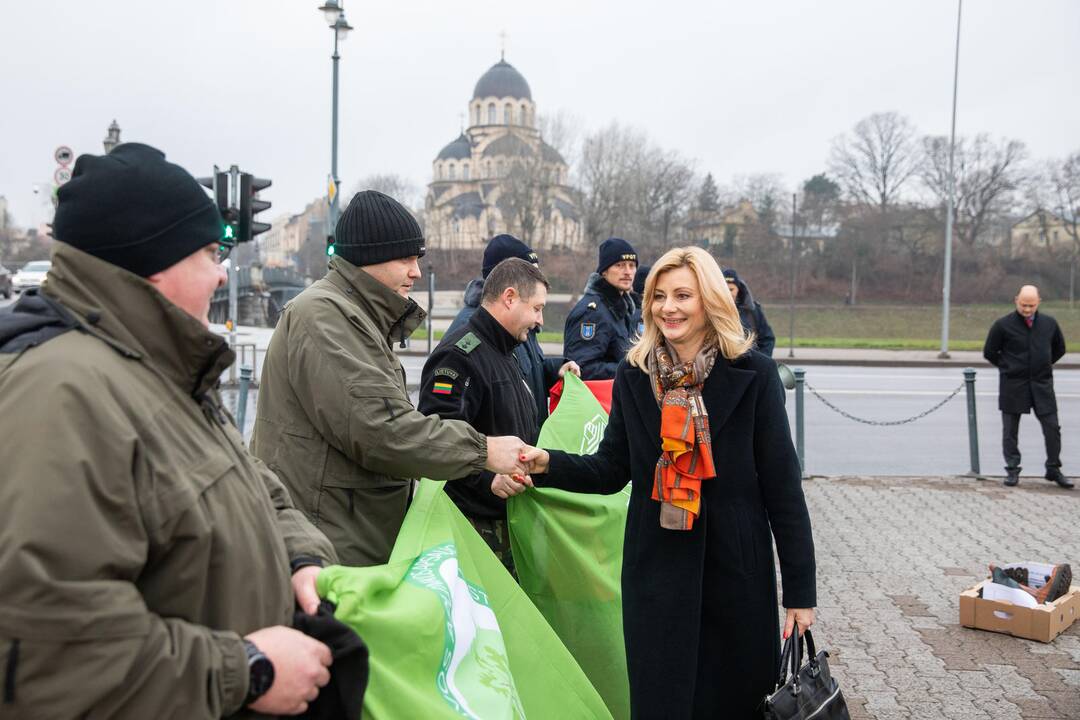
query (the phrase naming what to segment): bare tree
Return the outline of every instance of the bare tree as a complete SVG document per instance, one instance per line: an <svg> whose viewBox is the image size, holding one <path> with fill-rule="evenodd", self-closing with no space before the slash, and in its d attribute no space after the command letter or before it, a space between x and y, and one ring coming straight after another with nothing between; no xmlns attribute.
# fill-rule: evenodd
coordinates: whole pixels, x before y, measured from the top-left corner
<svg viewBox="0 0 1080 720"><path fill-rule="evenodd" d="M915 129L907 119L895 112L873 114L859 121L850 134L834 140L829 161L830 169L853 200L859 204L877 206L884 216L889 206L899 201L902 190L919 168L919 148L915 138Z"/></svg>
<svg viewBox="0 0 1080 720"><path fill-rule="evenodd" d="M409 179L394 173L375 173L362 178L357 182L349 196L341 199L341 208L346 207L352 196L363 190L374 190L387 195L400 202L410 209L422 207L423 203L421 189Z"/></svg>
<svg viewBox="0 0 1080 720"><path fill-rule="evenodd" d="M1024 178L1021 166L1027 155L1025 144L1016 140L1004 140L994 143L987 134L979 134L974 139L956 138L954 161L955 186L954 193L954 226L958 236L964 244L972 247L994 214L1006 211ZM949 183L949 140L943 136L925 136L923 140L923 160L919 173L921 180L939 207L944 209L947 203Z"/></svg>
<svg viewBox="0 0 1080 720"><path fill-rule="evenodd" d="M622 236L652 253L664 249L672 242L676 226L689 209L697 187L692 164L676 152L663 149L656 145L642 132L613 123L585 138L578 170L586 225L586 237L594 244L611 235Z"/></svg>
<svg viewBox="0 0 1080 720"><path fill-rule="evenodd" d="M758 216L759 222L767 232L772 232L776 224L784 198L789 196L778 173L758 173L744 176L736 176L735 181L735 190L740 199L748 200L754 208Z"/></svg>
<svg viewBox="0 0 1080 720"><path fill-rule="evenodd" d="M500 180L497 204L509 231L514 233L527 245L537 247L535 233L542 223L550 198L551 190L558 182L557 172L545 147L534 147L522 140L507 159L505 173Z"/></svg>
<svg viewBox="0 0 1080 720"><path fill-rule="evenodd" d="M833 143L829 162L830 170L838 179L852 201L859 206L877 209L877 232L872 234L880 240L887 234L889 208L900 201L902 190L918 169L920 156L914 128L906 118L895 112L874 113L859 121L849 135L836 138ZM864 232L851 233L851 269L849 302L854 305L857 298L858 280L859 241Z"/></svg>

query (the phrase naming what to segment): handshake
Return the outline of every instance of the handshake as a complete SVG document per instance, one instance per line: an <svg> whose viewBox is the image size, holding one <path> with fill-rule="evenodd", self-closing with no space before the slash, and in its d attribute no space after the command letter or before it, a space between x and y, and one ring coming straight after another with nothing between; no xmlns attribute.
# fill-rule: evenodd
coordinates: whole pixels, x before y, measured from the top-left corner
<svg viewBox="0 0 1080 720"><path fill-rule="evenodd" d="M492 494L505 499L525 491L526 487L533 487L531 473L546 473L550 456L546 450L530 446L514 436L506 436L492 437L488 436L487 441L487 458L485 466L489 471L496 473L491 486Z"/></svg>

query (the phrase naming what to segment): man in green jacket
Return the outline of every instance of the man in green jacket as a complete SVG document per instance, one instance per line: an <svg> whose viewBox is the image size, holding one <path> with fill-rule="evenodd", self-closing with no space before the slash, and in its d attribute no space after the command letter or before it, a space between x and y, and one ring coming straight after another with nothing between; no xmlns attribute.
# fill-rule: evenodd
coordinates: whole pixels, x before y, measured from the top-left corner
<svg viewBox="0 0 1080 720"><path fill-rule="evenodd" d="M287 305L270 342L263 366L251 451L276 472L298 506L332 542L343 564L357 567L386 563L406 512L414 478L457 479L484 469L504 474L521 473L518 457L525 444L516 437L486 437L464 422L423 415L414 408L407 391L404 368L393 349L394 342L404 342L426 315L407 294L420 276L418 261L425 251L421 228L406 208L381 192L367 191L356 194L338 221L329 272Z"/></svg>
<svg viewBox="0 0 1080 720"><path fill-rule="evenodd" d="M80 156L70 182L59 190L52 269L40 291L27 293L13 309L0 314L0 650L0 718L176 718L265 717L302 712L329 680L330 650L290 627L296 599L310 613L319 604L313 584L321 563L337 560L329 542L296 510L276 476L247 452L214 387L235 356L222 338L208 331L207 313L212 292L224 283L221 217L197 181L150 146L125 143L105 156Z"/></svg>

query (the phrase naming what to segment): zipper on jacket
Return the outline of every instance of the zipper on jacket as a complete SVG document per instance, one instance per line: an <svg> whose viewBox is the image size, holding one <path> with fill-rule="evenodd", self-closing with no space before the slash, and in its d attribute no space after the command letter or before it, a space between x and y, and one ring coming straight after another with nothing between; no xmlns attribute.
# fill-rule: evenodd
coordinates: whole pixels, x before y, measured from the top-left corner
<svg viewBox="0 0 1080 720"><path fill-rule="evenodd" d="M20 643L20 639L13 639L8 654L4 680L3 701L4 704L11 704L15 702L15 682Z"/></svg>
<svg viewBox="0 0 1080 720"><path fill-rule="evenodd" d="M462 412L464 409L465 397L471 381L471 377L467 377L463 385L460 401L459 412Z"/></svg>

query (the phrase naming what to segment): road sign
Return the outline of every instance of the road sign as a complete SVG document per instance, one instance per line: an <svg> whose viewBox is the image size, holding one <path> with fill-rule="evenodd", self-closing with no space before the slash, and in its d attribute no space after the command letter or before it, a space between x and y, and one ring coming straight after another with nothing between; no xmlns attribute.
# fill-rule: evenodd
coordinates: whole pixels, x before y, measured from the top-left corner
<svg viewBox="0 0 1080 720"><path fill-rule="evenodd" d="M71 170L67 167L58 167L54 173L54 179L57 185L61 185L64 184L70 180L72 176Z"/></svg>
<svg viewBox="0 0 1080 720"><path fill-rule="evenodd" d="M328 190L327 195L328 201L331 205L334 203L337 193L337 184L332 176L328 176Z"/></svg>
<svg viewBox="0 0 1080 720"><path fill-rule="evenodd" d="M57 147L54 153L54 157L57 163L65 167L71 163L74 158L73 150L69 147L64 145Z"/></svg>

